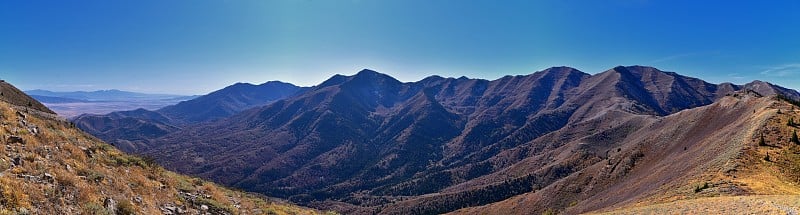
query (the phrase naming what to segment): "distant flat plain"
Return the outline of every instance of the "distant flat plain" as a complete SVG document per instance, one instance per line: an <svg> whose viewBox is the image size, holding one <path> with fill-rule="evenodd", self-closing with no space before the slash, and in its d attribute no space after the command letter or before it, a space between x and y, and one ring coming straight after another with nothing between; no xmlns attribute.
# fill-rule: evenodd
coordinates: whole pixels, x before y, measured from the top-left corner
<svg viewBox="0 0 800 215"><path fill-rule="evenodd" d="M117 111L132 110L142 108L149 110L155 110L166 106L175 104L188 99L184 98L178 98L174 99L152 100L117 101L95 101L81 102L59 103L42 103L47 107L54 111L59 115L66 118L72 118L84 114L107 114L111 112Z"/></svg>
<svg viewBox="0 0 800 215"><path fill-rule="evenodd" d="M152 94L115 90L86 91L58 92L44 90L30 90L25 92L61 116L67 118L72 118L84 114L105 114L116 111L120 111L133 110L141 108L149 110L154 110L198 97L199 96L192 96L165 94Z"/></svg>

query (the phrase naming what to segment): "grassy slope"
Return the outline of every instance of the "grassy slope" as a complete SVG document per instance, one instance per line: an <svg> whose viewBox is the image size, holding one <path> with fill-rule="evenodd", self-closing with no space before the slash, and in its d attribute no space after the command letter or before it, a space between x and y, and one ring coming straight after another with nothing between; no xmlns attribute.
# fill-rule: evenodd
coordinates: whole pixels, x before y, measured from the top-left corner
<svg viewBox="0 0 800 215"><path fill-rule="evenodd" d="M24 113L20 114L8 103L0 102L0 135L4 144L0 149L0 214L28 213L37 214L108 214L114 211L118 213L153 214L160 214L167 210L181 210L194 214L205 210L217 214L317 214L321 212L274 201L257 195L229 190L208 182L167 171L148 160L126 154L62 121L41 118L34 114ZM12 135L24 139L24 144L13 141Z"/></svg>

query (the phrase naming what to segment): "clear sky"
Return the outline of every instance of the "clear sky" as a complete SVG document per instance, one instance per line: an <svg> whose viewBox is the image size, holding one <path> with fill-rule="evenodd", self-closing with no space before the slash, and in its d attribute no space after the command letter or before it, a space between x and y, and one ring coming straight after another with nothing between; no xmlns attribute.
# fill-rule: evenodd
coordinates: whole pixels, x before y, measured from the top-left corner
<svg viewBox="0 0 800 215"><path fill-rule="evenodd" d="M335 74L353 74L364 68L373 69L405 81L416 81L430 75L495 79L505 75L527 74L553 66L571 66L588 73L598 73L618 65L648 65L717 83L723 82L744 83L757 79L800 90L800 1L682 1L616 0L599 1L545 0L504 1L464 0L206 0L66 1L6 0L0 2L0 77L23 89L45 89L58 91L116 89L146 92L190 94L204 94L236 82L262 83L271 80L279 80L305 86L315 85Z"/></svg>

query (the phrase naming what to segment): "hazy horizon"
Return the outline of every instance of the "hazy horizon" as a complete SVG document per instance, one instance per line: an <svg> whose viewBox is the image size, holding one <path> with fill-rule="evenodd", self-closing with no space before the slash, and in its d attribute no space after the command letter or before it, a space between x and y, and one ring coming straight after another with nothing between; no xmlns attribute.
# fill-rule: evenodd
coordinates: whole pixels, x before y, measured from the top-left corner
<svg viewBox="0 0 800 215"><path fill-rule="evenodd" d="M800 48L800 15L795 13L800 3L793 1L770 2L766 4L743 2L698 3L686 1L621 0L575 4L557 1L514 1L498 3L493 1L472 1L467 4L457 1L277 1L220 1L54 2L24 1L4 2L0 13L0 76L24 90L85 91L116 89L135 92L192 95L204 94L238 82L257 84L274 80L305 86L315 85L336 74L352 75L365 68L390 75L404 82L416 81L432 75L478 78L492 80L507 75L528 74L554 66L570 66L592 75L619 65L643 65L702 79L714 83L729 82L741 84L755 80L762 80L793 89L800 89Z"/></svg>

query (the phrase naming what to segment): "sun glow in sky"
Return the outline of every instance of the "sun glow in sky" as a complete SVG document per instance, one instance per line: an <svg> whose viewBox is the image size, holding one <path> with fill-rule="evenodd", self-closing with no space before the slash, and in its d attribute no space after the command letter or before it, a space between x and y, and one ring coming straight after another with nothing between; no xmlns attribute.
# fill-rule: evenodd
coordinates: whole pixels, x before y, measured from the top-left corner
<svg viewBox="0 0 800 215"><path fill-rule="evenodd" d="M81 0L75 1L10 0L0 2L0 77L24 89L43 89L59 91L117 89L143 92L203 94L237 82L261 83L271 80L280 80L304 86L316 85L334 74L353 74L366 67L390 75L404 81L416 81L430 75L495 79L505 75L527 74L553 66L571 66L588 73L598 73L618 65L647 65L716 83L731 82L740 84L759 79L800 90L800 5L800 1L670 1L626 0L595 1L381 0L306 0L226 1L222 0L126 1Z"/></svg>

